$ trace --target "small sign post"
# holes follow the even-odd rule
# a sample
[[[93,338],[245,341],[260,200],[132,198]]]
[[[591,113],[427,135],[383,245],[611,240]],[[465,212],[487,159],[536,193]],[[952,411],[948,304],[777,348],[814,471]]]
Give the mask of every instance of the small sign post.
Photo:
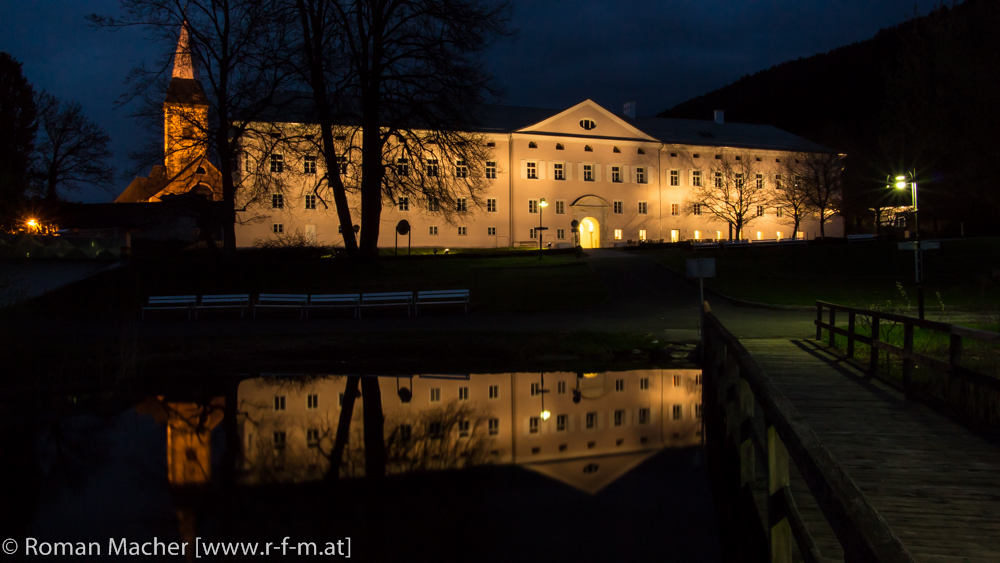
[[[715,277],[715,258],[700,258],[698,259],[687,259],[686,264],[687,278],[698,278],[699,282],[699,335],[700,337],[703,324],[704,306],[704,302],[703,279],[707,277]]]

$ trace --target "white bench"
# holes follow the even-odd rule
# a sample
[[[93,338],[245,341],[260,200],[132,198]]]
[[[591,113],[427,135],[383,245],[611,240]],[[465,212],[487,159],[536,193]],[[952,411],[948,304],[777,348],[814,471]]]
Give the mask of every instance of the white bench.
[[[254,307],[254,319],[258,308],[300,308],[300,319],[306,315],[306,308],[309,300],[309,296],[305,294],[260,294]]]
[[[846,238],[849,243],[858,242],[875,242],[877,239],[874,234],[856,234],[852,235],[847,235]]]
[[[188,318],[190,321],[192,308],[193,309],[197,302],[197,295],[182,295],[180,296],[149,296],[146,307],[142,307],[141,318],[144,319],[145,310],[172,309],[187,309],[188,313]]]
[[[244,317],[245,310],[249,304],[249,294],[217,294],[213,295],[203,295],[200,302],[195,308],[195,319],[197,319],[197,311],[200,309],[214,309],[239,308],[241,313],[241,318]]]
[[[404,305],[407,307],[407,314],[410,315],[410,310],[413,303],[413,292],[384,292],[382,293],[362,293],[359,307],[397,306]],[[358,314],[360,317],[360,308]]]
[[[349,307],[353,309],[355,318],[359,317],[359,307],[361,298],[361,294],[319,294],[319,295],[310,295],[308,308],[346,308]],[[308,317],[308,309],[306,314]]]
[[[416,317],[419,313],[419,305],[457,304],[464,305],[465,313],[468,314],[469,292],[468,288],[460,290],[445,290],[419,291],[417,295],[417,300],[413,310]]]

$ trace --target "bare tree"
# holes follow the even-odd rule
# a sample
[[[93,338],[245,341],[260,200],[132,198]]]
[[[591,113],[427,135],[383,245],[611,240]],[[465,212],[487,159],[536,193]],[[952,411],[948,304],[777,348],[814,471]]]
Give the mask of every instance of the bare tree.
[[[407,196],[445,214],[467,213],[469,199],[475,204],[484,187],[483,161],[489,152],[481,136],[462,132],[474,130],[475,110],[498,93],[476,57],[496,38],[508,33],[510,6],[506,0],[295,0],[301,26],[301,76],[311,88],[321,132],[322,152],[327,165],[327,179],[340,220],[347,250],[369,258],[376,258],[382,205]],[[337,175],[342,157],[360,161],[361,244],[354,239],[345,184]],[[354,123],[356,133],[335,144],[333,127]]]
[[[836,153],[797,153],[790,164],[790,169],[794,177],[801,180],[803,190],[810,212],[816,215],[819,221],[821,238],[825,238],[825,223],[834,215],[840,212],[842,204],[842,196],[841,183],[843,168],[840,155]]]
[[[168,69],[179,60],[191,65],[192,77],[207,87],[205,102],[209,108],[208,121],[193,116],[187,120],[185,137],[191,144],[201,143],[221,174],[222,199],[225,204],[224,230],[225,246],[228,254],[235,252],[235,228],[238,191],[269,193],[275,180],[268,179],[265,185],[254,183],[265,176],[257,174],[241,176],[242,185],[236,185],[235,167],[239,164],[238,152],[243,136],[260,121],[256,118],[269,107],[279,89],[285,85],[289,67],[283,57],[288,55],[289,25],[293,22],[278,2],[263,0],[121,0],[121,6],[125,15],[119,18],[91,15],[90,20],[96,25],[113,29],[132,26],[143,27],[164,46],[164,57],[157,69],[134,69],[129,79],[132,88],[122,99],[122,104],[144,95],[148,102],[137,114],[162,119],[159,103]],[[190,37],[187,49],[174,50],[182,28]]]
[[[63,102],[48,93],[42,92],[36,98],[36,104],[39,109],[39,127],[35,150],[35,163],[33,175],[42,186],[45,199],[51,201],[57,200],[59,189],[79,190],[82,185],[88,184],[108,189],[112,186],[115,178],[115,168],[108,165],[107,160],[113,156],[108,146],[112,140],[105,130],[84,115],[80,104],[76,102]]]
[[[698,214],[708,213],[730,225],[737,240],[743,239],[743,230],[757,218],[757,206],[768,206],[773,199],[770,187],[765,181],[757,182],[757,176],[760,171],[753,155],[739,155],[723,152],[710,170],[710,177],[699,186],[693,186],[688,204],[689,211]]]
[[[796,176],[796,171],[789,165],[787,157],[782,164],[780,173],[775,176],[772,194],[772,204],[779,210],[781,222],[793,225],[792,238],[796,236],[799,231],[801,222],[811,213],[808,196],[804,188],[802,180]]]

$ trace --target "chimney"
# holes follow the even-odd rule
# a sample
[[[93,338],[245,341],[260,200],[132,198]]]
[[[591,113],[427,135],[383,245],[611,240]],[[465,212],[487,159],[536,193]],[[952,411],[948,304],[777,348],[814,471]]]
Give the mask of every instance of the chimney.
[[[714,122],[717,124],[724,124],[724,110],[714,110],[713,115],[714,113]]]
[[[637,102],[631,101],[624,104],[623,112],[626,117],[634,119],[636,116],[636,110]]]

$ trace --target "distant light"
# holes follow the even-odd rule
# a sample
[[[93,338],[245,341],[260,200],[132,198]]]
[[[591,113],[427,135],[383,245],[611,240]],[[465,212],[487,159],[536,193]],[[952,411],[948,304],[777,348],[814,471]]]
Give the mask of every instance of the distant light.
[[[904,175],[898,175],[894,178],[898,181],[899,180],[906,180],[907,177]]]
[[[584,373],[584,378],[593,378],[597,377],[598,373]]]
[[[34,228],[38,226],[38,225],[37,221],[33,218],[29,218],[27,221],[27,225],[30,227]]]
[[[547,207],[548,204],[547,203],[545,199],[546,198],[541,198],[539,204],[540,207]]]
[[[546,410],[545,410],[541,412],[541,419],[543,420],[547,420],[549,419],[551,415],[550,411]]]
[[[898,189],[902,189],[906,187],[907,185],[908,184],[904,181],[900,181],[896,183],[895,186]]]

